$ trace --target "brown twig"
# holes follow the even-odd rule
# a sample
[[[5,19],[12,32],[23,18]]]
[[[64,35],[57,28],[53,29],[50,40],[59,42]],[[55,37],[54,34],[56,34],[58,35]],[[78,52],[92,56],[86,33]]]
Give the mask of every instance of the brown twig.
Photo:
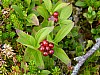
[[[87,58],[89,58],[94,52],[100,48],[100,38],[97,38],[96,41],[96,43],[85,55],[81,56],[75,58],[76,62],[77,60],[78,62],[75,66],[71,75],[77,75],[78,72],[81,66],[83,65]]]

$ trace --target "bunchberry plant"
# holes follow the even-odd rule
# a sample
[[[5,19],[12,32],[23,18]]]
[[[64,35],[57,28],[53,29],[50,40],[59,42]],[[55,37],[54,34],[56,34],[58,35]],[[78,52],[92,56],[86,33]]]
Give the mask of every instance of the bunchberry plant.
[[[0,74],[3,75],[58,75],[62,74],[63,75],[66,73],[69,75],[73,69],[75,67],[71,66],[71,63],[70,59],[71,59],[72,59],[76,56],[78,56],[82,55],[88,51],[95,41],[90,40],[95,39],[100,36],[100,25],[99,27],[100,21],[100,13],[99,9],[100,5],[100,1],[98,0],[0,0]],[[82,68],[80,73],[83,75],[97,75],[99,72],[99,64],[98,66],[99,61],[100,51],[97,51],[90,59],[85,62],[83,68]],[[72,10],[72,1],[74,5],[74,2],[77,1],[73,9],[75,9],[72,15],[71,16]],[[80,14],[84,14],[82,13],[86,12],[85,17],[87,19],[83,19],[85,18]],[[90,30],[90,26],[88,26],[88,21],[91,25],[92,30],[91,28]],[[72,18],[75,22],[75,27],[74,24],[71,20]],[[69,60],[68,56],[71,56]],[[76,62],[72,62],[73,65]],[[69,2],[70,3],[65,3],[65,2]],[[86,9],[89,7],[89,10]],[[77,7],[75,6],[79,6],[79,8]],[[9,43],[11,47],[8,45]],[[59,66],[59,69],[58,67],[54,66]],[[84,67],[84,72],[83,70]]]
[[[45,67],[44,61],[47,56],[47,59],[49,59],[48,56],[56,57],[58,58],[67,65],[71,62],[69,58],[66,54],[62,48],[60,48],[58,43],[70,32],[74,25],[74,23],[70,20],[68,19],[70,16],[72,12],[72,5],[68,3],[61,2],[59,1],[58,3],[54,4],[52,4],[51,0],[43,0],[43,3],[40,5],[36,7],[36,9],[38,16],[44,18],[42,22],[41,23],[40,22],[38,26],[34,26],[33,28],[32,35],[29,35],[29,34],[22,31],[23,30],[16,29],[16,33],[18,34],[19,38],[18,37],[17,42],[21,43],[23,45],[27,46],[26,50],[25,51],[24,57],[24,61],[28,62],[32,60],[34,60],[34,63],[35,61],[37,67],[41,69],[44,69]],[[37,20],[37,16],[33,14],[31,14],[27,20],[29,22],[33,24],[39,22]],[[14,8],[16,8],[15,4],[13,7]],[[58,27],[58,30],[56,30],[56,27]],[[47,19],[51,18],[50,19],[50,20]],[[33,22],[34,19],[34,23]],[[46,57],[43,57],[44,56]]]

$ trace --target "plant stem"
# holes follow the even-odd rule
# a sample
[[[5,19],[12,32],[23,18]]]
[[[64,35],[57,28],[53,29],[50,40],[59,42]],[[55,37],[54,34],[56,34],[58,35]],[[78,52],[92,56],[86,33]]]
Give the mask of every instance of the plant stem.
[[[71,75],[77,75],[78,72],[80,68],[86,60],[88,58],[97,50],[100,48],[100,38],[97,38],[96,41],[96,43],[85,55],[74,58],[77,59],[78,62],[75,66]]]

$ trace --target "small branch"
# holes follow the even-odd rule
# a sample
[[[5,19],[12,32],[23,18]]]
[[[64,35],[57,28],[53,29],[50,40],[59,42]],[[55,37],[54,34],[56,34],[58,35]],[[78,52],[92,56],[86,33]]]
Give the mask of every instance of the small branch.
[[[74,68],[72,74],[70,75],[77,75],[78,72],[80,68],[86,60],[88,58],[97,50],[100,48],[100,38],[97,38],[96,41],[96,43],[85,55],[81,56],[75,58],[76,62],[77,60],[78,62]]]

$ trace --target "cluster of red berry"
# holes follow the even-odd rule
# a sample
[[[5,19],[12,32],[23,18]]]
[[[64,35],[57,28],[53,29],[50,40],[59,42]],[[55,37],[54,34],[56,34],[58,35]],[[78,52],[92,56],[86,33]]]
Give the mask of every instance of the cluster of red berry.
[[[59,14],[56,10],[51,17],[47,19],[49,20],[53,18],[54,22],[58,22],[58,16]]]
[[[54,20],[54,22],[58,22],[58,12],[54,12],[53,14]]]
[[[43,56],[53,55],[54,54],[54,50],[52,49],[54,46],[54,44],[50,42],[46,41],[48,40],[43,40],[40,44],[40,48],[38,49],[42,52]]]

